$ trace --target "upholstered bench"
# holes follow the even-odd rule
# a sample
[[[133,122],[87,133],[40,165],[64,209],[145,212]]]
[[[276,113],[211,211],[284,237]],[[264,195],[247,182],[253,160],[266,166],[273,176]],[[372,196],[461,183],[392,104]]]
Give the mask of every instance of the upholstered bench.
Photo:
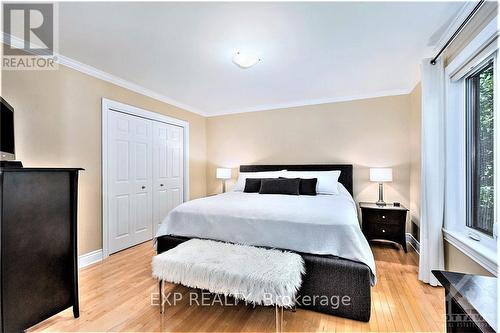
[[[169,282],[228,296],[258,305],[275,306],[276,312],[276,330],[281,332],[283,320],[283,308],[290,308],[295,305],[296,295],[301,285],[302,276],[305,272],[303,259],[300,255],[293,253],[214,241],[208,240],[192,239],[154,257],[152,264],[153,277],[159,280],[161,310],[163,314],[165,301],[163,298],[164,282]]]

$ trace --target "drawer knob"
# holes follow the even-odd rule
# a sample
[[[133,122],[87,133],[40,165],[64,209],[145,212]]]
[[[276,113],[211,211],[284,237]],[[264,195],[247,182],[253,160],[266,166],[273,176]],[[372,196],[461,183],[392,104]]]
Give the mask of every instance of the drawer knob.
[[[163,185],[165,184],[160,184],[161,187],[165,186]]]
[[[385,229],[382,229],[382,232],[385,233],[386,232]]]
[[[381,217],[384,219],[387,217],[383,216]]]
[[[145,189],[146,187],[145,186],[141,186],[141,189]]]

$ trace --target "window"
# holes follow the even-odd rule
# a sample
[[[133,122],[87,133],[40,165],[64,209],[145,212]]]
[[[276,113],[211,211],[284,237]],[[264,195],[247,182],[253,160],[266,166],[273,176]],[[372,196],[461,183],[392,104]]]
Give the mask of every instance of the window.
[[[446,111],[444,119],[446,136],[445,141],[445,184],[444,239],[490,272],[496,275],[499,270],[497,251],[497,221],[500,214],[500,179],[499,175],[500,157],[499,151],[500,143],[500,125],[498,93],[497,89],[500,75],[498,64],[499,46],[497,20],[490,21],[473,39],[445,68],[445,103]]]
[[[466,188],[467,195],[466,206],[467,210],[466,223],[468,227],[491,236],[493,235],[493,230],[495,210],[495,178],[494,174],[495,168],[494,162],[495,136],[495,125],[494,62],[492,58],[465,79],[466,95],[466,168],[467,175]]]

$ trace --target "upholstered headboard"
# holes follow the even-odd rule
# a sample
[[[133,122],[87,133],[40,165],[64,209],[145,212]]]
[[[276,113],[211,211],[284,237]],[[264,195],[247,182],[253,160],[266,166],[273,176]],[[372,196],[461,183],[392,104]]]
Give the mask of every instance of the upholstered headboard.
[[[341,171],[339,182],[344,185],[351,195],[353,195],[353,176],[352,178],[353,166],[350,164],[313,164],[309,165],[240,165],[240,172],[252,172],[273,171],[277,171],[286,169],[292,171],[328,171],[337,170]]]

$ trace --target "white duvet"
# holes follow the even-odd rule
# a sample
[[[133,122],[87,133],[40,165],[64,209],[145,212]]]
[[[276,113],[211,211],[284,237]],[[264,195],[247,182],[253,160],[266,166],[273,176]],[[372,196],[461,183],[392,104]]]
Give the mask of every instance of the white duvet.
[[[355,203],[346,189],[340,185],[339,195],[296,196],[290,195],[278,195],[237,192],[230,192],[187,202],[173,209],[164,220],[156,236],[169,235],[203,238],[242,244],[286,249],[306,253],[337,256],[366,264],[372,271],[372,284],[375,284],[375,265],[373,255],[368,243],[362,233],[359,225]]]

